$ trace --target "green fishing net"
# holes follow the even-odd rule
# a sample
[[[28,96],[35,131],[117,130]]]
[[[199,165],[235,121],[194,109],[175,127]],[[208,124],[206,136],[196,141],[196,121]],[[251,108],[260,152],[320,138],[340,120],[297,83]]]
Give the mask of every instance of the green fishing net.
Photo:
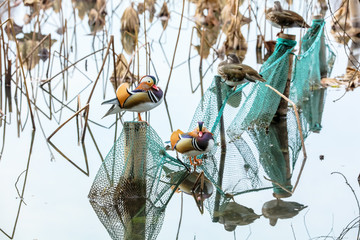
[[[283,94],[288,76],[289,66],[289,57],[297,41],[286,39],[278,38],[274,53],[269,58],[263,65],[260,72],[264,79],[266,79],[266,83],[258,82],[252,88],[244,103],[241,107],[238,113],[227,130],[226,130],[229,137],[234,140],[240,138],[242,133],[248,129],[256,126],[261,127],[268,127],[276,112],[280,102],[281,97],[265,85],[266,84],[270,85]]]
[[[222,81],[220,76],[215,76],[211,85],[206,91],[195,112],[188,131],[192,131],[197,125],[198,121],[203,121],[205,127],[212,132],[216,145],[209,153],[197,157],[203,159],[203,164],[197,168],[200,171],[204,171],[205,176],[212,182],[217,191],[208,199],[203,203],[211,215],[218,213],[221,206],[230,200],[229,196],[246,192],[262,185],[258,175],[259,170],[258,165],[254,157],[248,160],[242,154],[251,155],[253,150],[248,146],[246,141],[242,141],[243,145],[241,151],[232,143],[230,138],[225,133],[225,131],[231,123],[241,107],[244,97],[242,91],[244,87],[253,85],[252,83],[240,85],[235,89],[228,86]],[[218,217],[214,216],[213,221],[218,221]]]
[[[288,190],[292,191],[292,184],[291,182],[293,170],[297,161],[302,147],[299,129],[297,128],[296,117],[293,110],[289,109],[287,116],[271,123],[269,127],[266,129],[259,127],[254,128],[247,131],[255,145],[259,154],[259,162],[264,170],[268,178],[277,183],[277,184],[273,184],[274,188],[274,193],[280,196],[288,196],[283,188]],[[304,139],[308,136],[308,127],[306,123],[303,119],[304,117],[300,114],[302,126],[301,126]],[[279,184],[283,187],[282,189],[278,184]]]
[[[293,111],[289,109],[285,128],[287,149],[285,157],[282,151],[285,147],[279,141],[278,135],[282,131],[275,131],[275,127],[270,127],[280,101],[280,97],[262,83],[250,84],[249,94],[245,96],[241,88],[234,91],[221,81],[219,76],[215,76],[213,83],[204,95],[195,112],[189,131],[194,129],[198,121],[204,121],[204,125],[214,133],[215,147],[211,152],[202,156],[203,165],[199,167],[212,182],[218,191],[203,203],[213,217],[213,221],[219,221],[218,214],[221,206],[227,203],[232,196],[254,191],[267,189],[275,187],[262,177],[265,176],[282,185],[286,186],[299,155],[302,145],[295,115]],[[289,62],[289,55],[297,42],[285,39],[278,39],[276,50],[263,66],[261,72],[267,83],[283,93],[288,76]],[[302,130],[305,138],[308,134],[308,128],[303,114],[301,114]],[[283,190],[276,186],[274,191],[280,194]],[[286,172],[285,159],[291,172]],[[291,184],[288,184],[288,190],[291,190]]]
[[[162,226],[165,208],[167,204],[178,185],[186,175],[185,167],[174,159],[169,157],[166,153],[162,141],[153,129],[144,122],[125,122],[123,130],[117,141],[114,144],[100,168],[96,176],[89,193],[89,200],[98,217],[107,230],[112,239],[155,239]],[[179,173],[169,176],[169,172]]]
[[[322,117],[323,112],[325,103],[326,95],[326,88],[320,88],[322,89],[316,89],[312,90],[309,94],[308,101],[304,102],[302,109],[303,114],[309,126],[309,130],[313,132],[319,133],[322,127],[321,125]]]
[[[321,78],[330,75],[332,68],[335,56],[328,46],[325,45],[324,28],[325,23],[324,20],[313,20],[312,27],[307,32],[302,39],[300,55],[295,57],[293,74],[292,77],[290,99],[300,106],[306,101],[308,100],[310,94],[310,90],[321,88]]]

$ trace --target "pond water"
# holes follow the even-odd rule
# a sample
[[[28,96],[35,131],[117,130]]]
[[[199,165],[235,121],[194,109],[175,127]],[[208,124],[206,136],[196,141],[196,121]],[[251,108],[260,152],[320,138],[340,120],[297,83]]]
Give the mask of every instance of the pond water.
[[[100,74],[110,36],[114,35],[114,46],[116,54],[123,53],[128,63],[132,56],[123,50],[120,31],[121,17],[130,2],[124,1],[119,4],[114,1],[106,1],[105,26],[99,25],[99,31],[92,34],[88,21],[91,8],[98,8],[98,13],[105,9],[94,4],[87,5],[90,1],[50,1],[48,9],[40,11],[39,17],[35,14],[29,24],[24,24],[24,14],[30,15],[35,12],[21,3],[17,7],[11,8],[11,15],[17,24],[23,26],[22,32],[17,35],[23,59],[47,34],[51,34],[51,58],[44,61],[34,58],[25,69],[26,78],[36,130],[34,130],[25,92],[25,85],[18,78],[20,71],[13,76],[10,89],[5,86],[5,75],[2,71],[1,100],[0,110],[6,115],[1,118],[0,163],[0,239],[112,239],[89,202],[88,195],[98,171],[111,148],[123,129],[122,122],[134,120],[137,116],[129,112],[125,113],[120,120],[113,116],[102,118],[108,109],[102,102],[115,96],[113,87],[109,81],[114,68],[112,49]],[[179,193],[174,194],[167,205],[164,216],[146,231],[153,233],[158,239],[200,239],[356,239],[359,227],[358,186],[357,180],[359,173],[356,163],[359,155],[358,139],[360,135],[360,113],[354,105],[359,101],[359,90],[348,91],[344,97],[345,87],[325,89],[323,93],[324,101],[322,118],[320,113],[321,132],[311,132],[305,141],[307,159],[298,185],[292,196],[281,201],[298,203],[287,204],[300,211],[282,210],[287,219],[269,220],[262,211],[264,203],[274,200],[272,189],[243,193],[233,197],[239,209],[251,208],[257,215],[250,224],[242,223],[231,231],[225,230],[224,225],[213,221],[214,213],[207,207],[201,215],[192,196]],[[201,59],[193,46],[201,44],[201,40],[195,32],[191,40],[194,23],[195,4],[186,2],[181,30],[165,102],[147,114],[142,114],[164,143],[168,141],[173,130],[179,129],[187,131],[202,95],[211,85],[219,59],[212,63],[216,56],[212,48],[207,59]],[[150,23],[148,10],[140,16],[139,44],[139,55],[135,55],[131,71],[136,75],[154,74],[159,80],[158,86],[166,90],[181,17],[182,1],[169,1],[170,19],[165,32],[157,15],[163,3],[155,3],[155,18]],[[258,17],[251,16],[253,22],[240,28],[247,41],[248,47],[244,62],[258,71],[262,65],[256,62],[256,41],[259,30],[256,25],[256,19],[262,28],[266,27],[265,39],[276,39],[277,29],[264,24],[264,4],[251,3]],[[325,36],[333,51],[337,56],[331,76],[338,76],[344,74],[347,62],[347,56],[342,45],[337,44],[329,33],[331,16],[328,10],[326,17]],[[84,145],[78,143],[85,122],[83,115],[73,119],[52,136],[53,132],[79,109],[85,107],[90,95],[88,128],[85,133]],[[300,1],[291,6],[311,22],[311,16],[319,9],[308,7]],[[4,34],[4,42],[9,42],[8,58],[12,61],[11,72],[16,70],[15,58],[16,44]],[[291,182],[294,186],[304,157],[301,152],[292,172]],[[191,93],[200,81],[199,65],[202,60],[203,86]],[[298,43],[305,30],[291,29],[285,33],[296,34]],[[262,170],[258,176],[267,188],[272,185],[263,177],[267,174]],[[218,49],[226,37],[222,33],[214,45]],[[238,182],[230,173],[225,171],[224,180]],[[247,7],[245,2],[239,11],[248,16]],[[151,54],[151,62],[147,61],[146,48]],[[245,88],[243,98],[249,95],[250,88]],[[3,23],[8,17],[4,9],[2,19]],[[43,49],[48,49],[49,43],[45,39]],[[43,37],[32,33],[40,30]],[[343,175],[355,192],[347,186]],[[2,68],[5,69],[2,49]],[[41,84],[50,79],[52,84]],[[98,74],[99,79],[92,95]],[[144,25],[148,31],[144,36]],[[114,228],[121,223],[113,223]],[[143,46],[147,40],[149,46]],[[11,5],[19,3],[11,1]],[[51,143],[47,140],[51,135]],[[295,49],[299,49],[299,42]]]

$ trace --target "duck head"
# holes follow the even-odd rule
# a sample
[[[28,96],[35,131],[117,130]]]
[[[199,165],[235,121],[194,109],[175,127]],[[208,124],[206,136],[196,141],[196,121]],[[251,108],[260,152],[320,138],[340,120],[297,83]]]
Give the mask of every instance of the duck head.
[[[203,136],[203,126],[204,122],[200,121],[198,123],[198,134],[200,138]]]
[[[204,122],[200,121],[199,120],[198,125],[194,130],[193,133],[195,136],[193,137],[197,137],[202,138],[205,136],[212,138],[212,134],[213,135],[204,125]]]
[[[157,91],[159,91],[159,89],[156,84],[157,82],[156,78],[153,76],[149,75],[145,75],[140,79],[140,83],[139,84],[136,88],[136,89],[147,90],[153,89]]]

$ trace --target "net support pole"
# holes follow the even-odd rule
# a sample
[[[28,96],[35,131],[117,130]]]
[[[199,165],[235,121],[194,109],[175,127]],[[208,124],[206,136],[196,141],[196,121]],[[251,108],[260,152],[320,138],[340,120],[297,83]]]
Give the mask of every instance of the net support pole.
[[[289,60],[288,73],[287,77],[286,84],[283,94],[288,98],[289,98],[290,90],[290,85],[292,72],[293,58],[293,54],[289,54]],[[288,107],[288,103],[285,99],[281,98],[276,114],[276,116],[280,117],[285,116],[287,115]],[[279,38],[294,40],[296,36],[294,35],[280,33],[279,36]]]
[[[323,29],[321,34],[320,45],[319,60],[320,64],[320,74],[321,78],[326,78],[328,73],[328,68],[327,64],[325,39],[324,33],[324,29]],[[321,15],[316,15],[312,18],[315,20],[320,20],[324,21],[323,16]]]
[[[223,115],[222,115],[219,122],[220,126],[220,136],[221,152],[219,170],[217,183],[218,187],[222,188],[223,174],[225,165],[226,151],[226,146],[225,131]],[[218,111],[219,113],[223,103],[221,88],[221,77],[216,75],[215,78],[216,87],[217,101],[217,102]],[[217,190],[216,192],[214,208],[214,212],[218,212],[219,211],[221,194]],[[213,217],[212,221],[214,222],[218,222],[219,221],[219,217]]]
[[[123,196],[124,202],[124,208],[127,210],[128,216],[124,216],[125,224],[125,239],[132,239],[141,240],[146,238],[146,213],[145,209],[146,203],[146,167],[147,139],[146,135],[147,129],[147,122],[124,122],[125,144],[124,160],[126,166],[124,176],[124,181],[119,181],[124,183],[127,187],[126,191],[121,192],[126,192],[126,196]]]

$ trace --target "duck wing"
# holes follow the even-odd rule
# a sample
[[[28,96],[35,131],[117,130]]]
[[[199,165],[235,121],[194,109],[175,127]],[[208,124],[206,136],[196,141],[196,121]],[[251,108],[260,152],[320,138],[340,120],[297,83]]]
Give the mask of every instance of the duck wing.
[[[170,140],[172,148],[173,149],[174,149],[177,143],[181,138],[180,136],[182,136],[180,135],[184,133],[182,131],[178,129],[179,130],[174,131],[171,135]]]
[[[251,67],[247,65],[243,64],[242,67],[243,67],[243,71],[245,74],[245,78],[249,81],[253,82],[257,81],[266,82],[266,81],[256,70]]]
[[[219,69],[218,67],[218,73],[224,78],[222,79],[231,80],[242,80],[244,77],[243,68],[241,64],[224,64],[226,65],[222,65]]]
[[[148,94],[147,91],[138,90],[134,90],[130,92],[130,96],[124,101],[123,106],[124,109],[130,109],[135,106],[142,103],[151,102],[151,99],[150,99]]]
[[[179,140],[175,146],[176,150],[180,153],[184,153],[188,152],[192,150],[194,150],[193,143],[194,138],[190,137],[192,136],[187,135],[187,137],[183,137]]]
[[[277,12],[277,16],[279,24],[283,26],[294,27],[304,27],[308,28],[310,27],[305,21],[302,16],[295,12],[288,10],[284,10],[280,12]]]
[[[130,84],[127,82],[125,82],[121,84],[116,91],[116,95],[118,100],[120,104],[120,107],[123,108],[125,103],[127,100],[132,94],[129,90],[129,88]]]

